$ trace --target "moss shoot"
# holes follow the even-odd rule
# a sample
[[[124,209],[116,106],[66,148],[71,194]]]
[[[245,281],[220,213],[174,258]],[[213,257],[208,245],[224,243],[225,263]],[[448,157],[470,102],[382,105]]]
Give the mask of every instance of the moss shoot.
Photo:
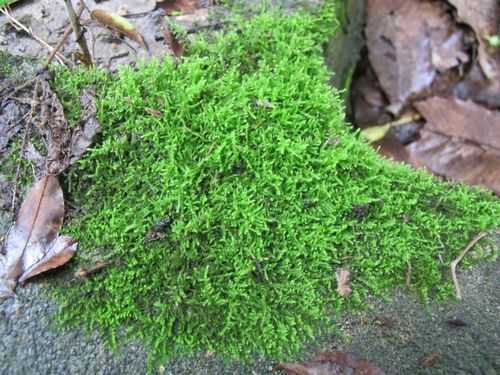
[[[489,193],[443,182],[382,159],[345,124],[341,96],[328,86],[329,73],[323,64],[321,45],[326,37],[324,18],[302,13],[293,16],[261,15],[210,41],[196,40],[180,64],[168,60],[134,69],[126,68],[113,78],[95,72],[88,74],[60,73],[57,79],[58,90],[70,96],[87,83],[98,83],[99,119],[103,128],[102,138],[67,176],[68,194],[83,213],[67,229],[81,242],[79,264],[87,264],[93,256],[114,260],[113,265],[83,282],[72,282],[59,290],[61,321],[103,331],[111,342],[138,338],[145,342],[155,364],[176,354],[208,350],[232,358],[245,358],[254,353],[281,358],[295,354],[339,308],[359,304],[367,294],[379,294],[404,283],[408,264],[413,268],[411,286],[422,296],[448,296],[450,291],[448,265],[476,232],[499,224],[500,205]],[[346,300],[336,294],[335,270],[340,266],[352,270],[353,296]],[[156,241],[147,241],[146,234],[160,225],[162,234]]]

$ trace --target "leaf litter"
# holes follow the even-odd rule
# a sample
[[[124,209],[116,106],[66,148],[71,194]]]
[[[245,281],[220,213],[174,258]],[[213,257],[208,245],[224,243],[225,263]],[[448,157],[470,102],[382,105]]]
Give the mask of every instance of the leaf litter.
[[[366,37],[366,52],[355,73],[351,93],[352,115],[355,124],[363,129],[363,133],[380,153],[397,161],[407,163],[417,168],[424,168],[438,176],[475,185],[481,185],[500,195],[500,80],[496,79],[500,65],[500,49],[489,46],[488,39],[499,33],[500,17],[500,3],[493,0],[482,1],[446,0],[437,1],[401,0],[369,0],[367,4]]]
[[[140,61],[148,61],[171,55],[179,57],[183,51],[175,37],[170,31],[168,25],[172,23],[190,33],[218,28],[222,21],[210,16],[215,13],[216,7],[211,0],[171,0],[167,1],[147,0],[134,1],[126,0],[110,0],[104,1],[88,0],[80,16],[80,23],[84,26],[92,59],[95,64],[103,68],[115,72],[120,65],[134,65]],[[61,38],[62,31],[68,28],[68,19],[64,3],[45,0],[16,3],[8,12],[13,18],[25,22],[25,27],[32,31],[33,37],[17,34],[6,19],[0,18],[0,27],[10,31],[0,38],[6,51],[12,54],[36,58],[46,58],[53,45],[58,47],[58,56],[62,56],[67,65],[79,64],[78,53],[79,49],[74,37],[70,32]],[[35,40],[34,35],[46,41],[44,46]],[[208,11],[213,8],[214,12]]]
[[[25,281],[30,278],[48,270],[58,267],[72,258],[77,248],[77,242],[67,236],[60,236],[59,231],[63,224],[64,210],[64,200],[62,191],[56,176],[48,175],[39,180],[29,191],[19,211],[15,224],[8,233],[4,246],[4,254],[0,259],[0,297],[7,297],[12,296],[16,285]]]
[[[71,237],[59,235],[65,213],[63,192],[56,176],[82,157],[100,130],[100,126],[96,118],[95,94],[92,88],[83,89],[80,99],[82,116],[72,127],[67,122],[62,105],[50,86],[48,73],[41,73],[34,78],[17,87],[8,87],[3,91],[2,106],[4,101],[27,103],[31,105],[30,117],[21,123],[25,130],[25,137],[36,131],[45,150],[37,149],[32,140],[22,143],[21,156],[32,161],[36,170],[35,175],[38,179],[28,192],[19,210],[15,223],[10,229],[4,240],[0,257],[0,299],[13,296],[16,286],[35,276],[64,264],[70,260],[76,252],[78,244]]]

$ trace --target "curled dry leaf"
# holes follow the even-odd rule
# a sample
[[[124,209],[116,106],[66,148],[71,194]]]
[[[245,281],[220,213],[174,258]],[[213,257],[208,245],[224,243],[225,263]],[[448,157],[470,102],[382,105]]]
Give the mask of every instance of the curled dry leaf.
[[[91,17],[104,26],[108,27],[113,30],[118,32],[142,45],[147,48],[146,43],[142,35],[138,32],[136,28],[130,21],[123,17],[116,14],[111,13],[101,9],[96,9],[91,12]]]
[[[77,249],[77,243],[69,237],[58,234],[63,222],[64,212],[64,202],[62,190],[56,177],[51,174],[38,181],[30,190],[20,209],[15,224],[9,232],[5,244],[5,255],[0,258],[0,298],[12,295],[16,285],[23,282],[29,278],[51,269],[58,267],[67,262],[73,256]]]
[[[354,355],[349,353],[335,352],[326,352],[319,355],[315,358],[312,361],[300,364],[295,364],[283,363],[277,366],[279,369],[283,370],[289,375],[342,375],[346,374],[367,375],[385,375],[384,371],[367,361],[358,358]]]
[[[443,2],[395,0],[368,0],[367,5],[367,22],[366,31],[369,59],[382,87],[389,98],[391,112],[398,113],[408,99],[431,85],[437,73],[454,67],[468,60],[462,40],[462,33],[454,24],[448,12],[448,7]]]
[[[341,268],[336,271],[337,287],[337,289],[336,289],[340,296],[345,297],[347,297],[351,295],[352,291],[350,284],[350,272],[343,268]]]

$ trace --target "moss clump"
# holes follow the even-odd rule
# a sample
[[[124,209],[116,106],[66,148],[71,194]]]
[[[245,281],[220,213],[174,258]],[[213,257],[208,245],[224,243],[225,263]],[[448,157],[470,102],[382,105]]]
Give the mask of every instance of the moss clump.
[[[334,269],[344,265],[354,274],[352,304],[361,301],[368,292],[378,293],[403,283],[408,262],[413,266],[412,285],[422,294],[446,295],[450,288],[444,271],[472,234],[498,223],[499,206],[493,196],[457,185],[439,183],[432,178],[382,160],[345,125],[340,97],[327,86],[329,75],[322,62],[323,21],[305,13],[287,17],[262,15],[209,43],[197,41],[179,66],[170,61],[123,70],[99,90],[99,118],[104,129],[102,139],[72,171],[73,187],[70,192],[83,211],[81,218],[73,222],[69,230],[81,243],[80,261],[98,247],[105,257],[115,259],[115,265],[85,282],[60,290],[63,321],[104,330],[111,339],[144,339],[156,362],[177,353],[210,350],[232,357],[245,357],[255,352],[281,358],[298,351],[305,339],[313,336],[319,324],[344,304],[335,291]],[[145,241],[145,234],[162,221],[164,237],[156,241]],[[59,81],[71,86],[70,80],[86,81],[70,75]]]

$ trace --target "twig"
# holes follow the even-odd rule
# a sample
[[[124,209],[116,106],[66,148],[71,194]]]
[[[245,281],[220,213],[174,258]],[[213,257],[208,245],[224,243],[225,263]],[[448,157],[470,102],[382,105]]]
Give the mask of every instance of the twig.
[[[43,67],[43,70],[47,69],[50,64],[58,51],[59,51],[68,38],[71,33],[72,29],[72,25],[69,25],[65,30],[63,35],[61,39],[55,47],[49,56],[47,61]],[[82,2],[75,16],[79,19],[81,16],[85,7],[85,6]]]
[[[0,13],[4,14],[7,18],[11,24],[24,31],[39,43],[46,48],[51,52],[55,49],[42,39],[35,34],[32,29],[27,27],[16,19],[10,14],[6,8],[0,8]],[[68,62],[61,53],[56,53],[56,59],[63,65],[68,65]]]
[[[453,280],[455,287],[457,299],[461,300],[462,296],[461,291],[456,273],[456,269],[457,265],[458,265],[467,253],[477,242],[487,235],[487,232],[481,232],[471,240],[471,241],[457,258],[453,261],[452,261],[450,266]]]
[[[92,65],[92,58],[90,54],[86,40],[82,32],[80,23],[79,18],[75,12],[72,4],[72,0],[64,0],[73,31],[75,35],[76,41],[80,47],[84,57],[84,60],[90,64],[88,65]],[[83,12],[83,7],[82,10]]]

